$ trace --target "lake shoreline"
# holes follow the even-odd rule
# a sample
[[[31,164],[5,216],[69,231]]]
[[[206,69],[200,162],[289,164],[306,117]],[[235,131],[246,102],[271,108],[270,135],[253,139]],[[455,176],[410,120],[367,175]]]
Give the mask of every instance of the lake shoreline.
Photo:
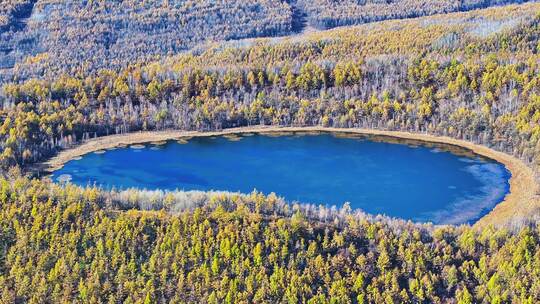
[[[510,155],[487,147],[463,140],[421,133],[367,129],[317,127],[294,127],[253,126],[249,127],[232,128],[219,131],[209,131],[209,132],[173,130],[165,131],[143,131],[117,135],[104,136],[88,140],[76,146],[60,151],[57,155],[35,167],[38,172],[50,173],[61,168],[67,162],[88,153],[125,146],[193,137],[205,137],[229,135],[248,133],[268,133],[315,132],[346,133],[364,135],[386,136],[400,139],[413,140],[429,143],[434,143],[457,146],[471,151],[476,154],[496,161],[504,165],[511,174],[509,182],[510,189],[503,201],[496,205],[493,209],[474,224],[475,227],[484,227],[489,225],[500,226],[512,225],[515,220],[520,220],[535,213],[540,207],[537,194],[538,188],[533,170],[522,161]]]

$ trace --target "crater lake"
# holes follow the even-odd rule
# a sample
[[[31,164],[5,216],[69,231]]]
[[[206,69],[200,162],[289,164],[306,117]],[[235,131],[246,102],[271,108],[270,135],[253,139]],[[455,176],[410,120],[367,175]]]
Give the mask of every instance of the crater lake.
[[[124,189],[129,188],[175,190],[215,190],[248,193],[256,189],[266,194],[273,192],[290,202],[309,203],[340,207],[347,201],[353,209],[360,209],[368,213],[439,224],[473,223],[502,201],[509,190],[510,173],[502,164],[455,146],[399,139],[390,137],[340,133],[270,133],[201,137],[197,137],[98,151],[70,161],[52,174],[53,180],[81,185],[95,185],[108,189]]]

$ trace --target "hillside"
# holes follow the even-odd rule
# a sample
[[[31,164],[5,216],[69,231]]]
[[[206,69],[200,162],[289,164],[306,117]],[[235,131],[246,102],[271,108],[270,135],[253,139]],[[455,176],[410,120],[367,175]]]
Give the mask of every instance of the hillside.
[[[306,26],[310,28],[331,28],[336,26],[358,24],[390,19],[406,18],[473,9],[506,3],[521,2],[513,0],[476,1],[461,1],[433,0],[429,2],[402,0],[388,2],[370,1],[296,1],[274,0],[224,1],[96,1],[37,0],[2,0],[0,14],[0,82],[24,79],[44,75],[51,77],[60,73],[93,73],[100,69],[110,69],[117,70],[135,62],[143,62],[181,53],[208,42],[258,37],[284,36],[303,31]],[[43,68],[29,68],[28,62],[43,64]]]
[[[288,4],[279,0],[227,1],[144,1],[61,1],[41,0],[32,2],[31,14],[17,14],[17,8],[24,7],[16,1],[7,8],[2,17],[13,26],[4,25],[5,33],[0,32],[4,48],[9,50],[0,64],[9,69],[2,73],[6,79],[26,77],[30,75],[40,75],[44,70],[20,70],[15,67],[16,73],[10,69],[15,64],[35,60],[47,60],[49,64],[46,72],[50,75],[60,72],[71,72],[76,68],[92,71],[105,68],[119,68],[131,62],[152,60],[161,56],[179,53],[194,46],[203,41],[217,41],[250,37],[284,35],[292,31],[292,13]],[[15,25],[24,22],[24,27]]]
[[[528,1],[496,0],[467,0],[463,1],[445,0],[429,0],[425,1],[409,0],[392,0],[388,1],[372,0],[317,0],[313,1],[299,0],[299,6],[303,7],[307,15],[309,25],[314,27],[326,29],[340,26],[360,24],[391,19],[397,19],[410,18],[455,12],[465,11],[499,5],[527,2]]]

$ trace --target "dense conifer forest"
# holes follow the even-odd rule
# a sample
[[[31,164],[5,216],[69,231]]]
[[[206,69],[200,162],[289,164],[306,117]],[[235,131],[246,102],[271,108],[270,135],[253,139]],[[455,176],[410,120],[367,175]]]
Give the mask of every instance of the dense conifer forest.
[[[425,1],[407,0],[391,0],[387,1],[373,0],[318,0],[312,1],[300,0],[301,6],[305,9],[308,19],[309,24],[314,27],[327,29],[339,26],[359,24],[391,19],[395,19],[410,18],[445,13],[464,11],[498,5],[513,3],[521,3],[527,1],[497,0],[490,0],[486,1],[474,0],[455,1],[451,0],[429,0]]]
[[[468,227],[435,227],[379,218],[374,219],[348,209],[332,210],[290,206],[274,196],[255,193],[244,195],[221,193],[179,193],[149,194],[160,211],[137,211],[152,209],[151,205],[140,206],[124,199],[134,193],[104,193],[94,188],[61,187],[40,181],[17,177],[1,180],[0,200],[2,207],[0,214],[2,249],[0,257],[0,294],[5,302],[156,303],[508,303],[537,303],[540,298],[540,233],[537,227],[526,227],[517,232],[488,228],[480,232]]]
[[[202,47],[211,42],[246,38],[284,36],[315,28],[320,29],[391,19],[406,18],[458,11],[524,1],[520,0],[461,1],[447,0],[415,1],[406,0],[384,1],[348,1],[262,0],[238,0],[216,1],[206,0],[188,1],[184,0],[144,1],[133,0],[115,1],[1,0],[0,5],[0,82],[21,80],[46,75],[52,78],[63,72],[71,75],[92,73],[105,68],[117,70],[135,62],[144,63]]]
[[[340,209],[288,203],[275,195],[131,190],[109,192],[96,188],[54,184],[49,179],[32,177],[30,168],[61,150],[93,137],[147,130],[180,129],[206,131],[253,125],[292,126],[325,126],[421,132],[466,140],[517,156],[538,172],[540,158],[540,4],[534,2],[475,10],[471,9],[506,3],[498,1],[432,1],[428,2],[302,1],[263,0],[259,1],[26,1],[0,1],[0,64],[3,86],[0,96],[0,298],[6,303],[166,303],[540,303],[540,247],[539,212],[518,218],[509,218],[502,227],[434,226],[361,213],[346,206]],[[357,23],[370,23],[285,37],[305,26],[324,28]],[[402,20],[372,21],[405,18],[466,10],[470,11]],[[269,36],[265,39],[240,39]]]

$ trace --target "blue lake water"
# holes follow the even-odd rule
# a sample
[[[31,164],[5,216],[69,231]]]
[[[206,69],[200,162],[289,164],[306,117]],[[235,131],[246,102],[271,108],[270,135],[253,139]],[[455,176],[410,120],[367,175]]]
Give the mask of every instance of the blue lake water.
[[[460,148],[398,140],[389,138],[358,136],[347,138],[341,135],[324,133],[316,135],[292,134],[281,136],[254,135],[235,138],[217,137],[196,137],[183,144],[171,140],[164,145],[147,144],[141,150],[130,147],[107,151],[103,153],[91,153],[70,162],[52,175],[53,179],[67,179],[78,185],[96,184],[105,188],[123,188],[136,187],[149,189],[218,190],[249,193],[255,189],[266,194],[273,192],[289,201],[341,206],[345,202],[350,202],[352,208],[359,208],[371,214],[380,214],[414,220],[456,224],[473,222],[491,210],[508,192],[510,174],[502,164],[475,155]]]

